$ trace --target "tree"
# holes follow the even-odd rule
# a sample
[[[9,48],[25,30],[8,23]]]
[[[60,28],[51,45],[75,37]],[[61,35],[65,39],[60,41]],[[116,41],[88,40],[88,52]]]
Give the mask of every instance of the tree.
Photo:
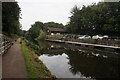
[[[41,29],[39,32],[39,35],[37,39],[38,43],[41,41],[44,41],[46,37],[46,36],[45,32]]]
[[[105,2],[101,3],[90,5],[86,7],[86,6],[81,7],[83,8],[79,8],[76,6],[74,7],[71,12],[72,16],[71,15],[69,23],[66,26],[66,28],[67,32],[71,33],[80,34],[97,35],[96,34],[106,35],[104,34],[114,36],[120,36],[120,22],[119,24],[120,20],[120,2],[114,3],[115,2],[110,3]]]
[[[49,22],[45,23],[44,24],[46,28],[48,27],[59,28],[64,28],[64,25],[61,23]]]
[[[32,27],[28,30],[29,34],[33,40],[34,42],[34,39],[38,37],[39,35],[39,33],[40,29],[44,30],[44,24],[42,22],[36,21],[38,22],[34,22],[36,23],[30,26]]]
[[[19,6],[17,2],[3,2],[2,5],[2,27],[3,25],[2,30],[3,32],[9,34],[19,34],[20,30],[20,25],[19,20],[21,11]]]
[[[35,39],[39,36],[40,30],[44,31],[45,33],[45,28],[43,23],[39,21],[36,21],[35,23],[31,25],[31,28],[27,31],[25,35],[26,39],[29,39],[27,40],[34,42],[32,43],[37,43],[37,41]]]

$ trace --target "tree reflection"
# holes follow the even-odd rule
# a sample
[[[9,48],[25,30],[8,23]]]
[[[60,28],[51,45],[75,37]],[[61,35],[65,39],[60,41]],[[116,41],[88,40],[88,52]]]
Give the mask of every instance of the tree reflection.
[[[70,65],[70,66],[69,70],[74,74],[72,75],[81,74],[82,76],[91,77],[93,79],[109,78],[119,78],[120,75],[119,74],[120,70],[119,72],[120,63],[119,65],[120,60],[118,58],[116,59],[117,58],[111,59],[113,58],[109,58],[105,59],[107,58],[93,56],[91,52],[89,51],[84,52],[82,51],[71,49],[67,46],[63,44],[50,43],[46,44],[46,49],[44,46],[44,52],[42,53],[47,54],[50,56],[58,55],[62,55],[64,53],[69,56],[66,58],[69,60],[68,65]],[[53,47],[50,46],[53,45]]]
[[[72,51],[68,51],[70,52],[66,54],[69,56],[69,63],[67,63],[71,65],[70,71],[71,71],[74,75],[79,73],[80,71],[81,73],[81,74],[87,77],[98,78],[119,78],[119,69],[118,69],[120,66],[118,63],[119,63],[119,61],[118,59],[116,63],[116,59],[115,61],[110,59],[105,59],[101,57],[96,57],[86,56],[82,54],[80,53],[82,52]]]

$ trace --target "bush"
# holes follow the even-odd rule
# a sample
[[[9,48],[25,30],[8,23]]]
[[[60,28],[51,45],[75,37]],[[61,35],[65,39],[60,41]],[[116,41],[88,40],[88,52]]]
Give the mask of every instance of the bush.
[[[44,30],[40,30],[40,33],[38,39],[37,37],[38,43],[40,39],[40,41],[43,40],[41,41],[45,40],[46,36],[45,32],[42,31]]]
[[[27,40],[25,41],[27,46],[30,48],[32,48],[35,52],[35,53],[39,55],[39,47],[31,42],[28,42]]]

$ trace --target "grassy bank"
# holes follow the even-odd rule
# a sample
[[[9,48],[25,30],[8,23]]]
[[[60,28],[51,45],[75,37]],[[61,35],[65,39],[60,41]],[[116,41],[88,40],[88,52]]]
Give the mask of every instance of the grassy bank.
[[[63,35],[47,35],[47,38],[50,39],[62,39],[63,37]]]
[[[37,55],[35,53],[33,49],[32,51],[32,49],[27,47],[26,44],[26,43],[23,39],[21,46],[22,52],[24,56],[26,63],[28,75],[29,78],[51,78],[52,76],[52,75],[45,65],[42,63],[43,62],[39,60]]]

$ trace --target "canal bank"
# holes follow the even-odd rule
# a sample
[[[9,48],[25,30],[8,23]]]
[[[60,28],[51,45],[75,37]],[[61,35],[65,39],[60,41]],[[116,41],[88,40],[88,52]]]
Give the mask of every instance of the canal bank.
[[[116,57],[113,55],[118,54],[118,55],[116,55],[117,56],[120,55],[119,53],[120,53],[120,47],[117,47],[117,46],[108,46],[109,45],[91,44],[91,43],[81,43],[81,42],[74,42],[75,41],[53,40],[53,39],[46,39],[46,41],[48,41],[48,42],[60,43],[61,44],[71,45],[71,49],[72,47],[76,47],[82,49],[92,50],[92,51],[95,51],[98,50],[98,51],[104,51],[105,52],[105,54],[99,54],[103,56],[105,55],[105,56],[109,56],[109,57]],[[108,53],[112,53],[112,54],[107,54],[106,52],[108,52]],[[115,52],[115,53],[114,52]],[[113,54],[114,53],[114,54]]]
[[[22,39],[21,45],[21,49],[26,63],[28,75],[29,78],[50,78],[54,77],[51,73],[43,63],[42,61],[38,59],[38,57],[35,53],[33,49],[29,48],[30,47],[26,46],[26,42],[23,40]]]
[[[119,78],[119,66],[120,68],[119,61],[120,57],[118,55],[118,59],[117,57],[112,57],[112,58],[105,55],[104,57],[99,55],[100,54],[111,54],[111,52],[103,51],[105,50],[98,51],[97,49],[95,50],[86,49],[85,46],[78,46],[69,44],[59,43],[44,41],[40,41],[40,46],[39,44],[40,51],[38,51],[39,57],[37,56],[38,59],[42,61],[50,72],[58,78],[73,78],[84,79],[99,80],[99,78],[104,79],[110,79],[112,78],[114,80]],[[32,46],[33,48],[31,49],[35,50],[36,48]],[[32,51],[33,50],[29,49],[30,51],[29,50],[30,54]],[[113,55],[112,56],[116,54],[117,53],[112,52]],[[38,70],[40,69],[35,69]]]
[[[72,45],[57,43],[51,42],[47,42],[43,45],[47,45],[45,47],[45,49],[41,54],[39,58],[39,59],[43,61],[43,62],[51,72],[54,75],[58,78],[72,78],[89,79],[97,80],[102,79],[110,79],[115,80],[119,78],[119,66],[120,68],[119,61],[120,58],[113,57],[115,58],[107,57],[102,57],[97,55],[102,53],[105,54],[104,51],[97,51],[85,49],[83,50],[82,48],[76,47]],[[105,52],[108,54],[109,54],[109,52]]]

